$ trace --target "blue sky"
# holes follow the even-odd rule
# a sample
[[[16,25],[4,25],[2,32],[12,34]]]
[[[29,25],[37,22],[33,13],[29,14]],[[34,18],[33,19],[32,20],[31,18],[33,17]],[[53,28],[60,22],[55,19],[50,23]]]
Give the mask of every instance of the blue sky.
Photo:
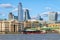
[[[21,2],[23,6],[23,8],[28,8],[30,11],[30,15],[31,17],[35,17],[39,15],[40,13],[40,15],[45,13],[49,11],[51,11],[60,12],[60,0],[0,0],[0,17],[1,15],[0,19],[1,17],[4,18],[8,18],[8,16],[9,12],[10,12],[17,9],[19,1],[20,2]],[[14,15],[18,15],[16,14],[19,12],[15,11],[13,13]],[[48,18],[42,15],[42,16],[46,21],[47,19]]]

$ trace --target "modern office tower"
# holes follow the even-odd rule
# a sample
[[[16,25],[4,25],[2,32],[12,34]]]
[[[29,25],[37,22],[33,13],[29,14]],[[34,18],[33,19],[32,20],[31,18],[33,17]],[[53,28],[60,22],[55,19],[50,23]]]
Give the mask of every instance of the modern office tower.
[[[42,19],[40,15],[38,15],[37,18],[37,20],[43,20],[43,17]]]
[[[21,22],[23,21],[23,14],[22,3],[19,3],[18,8],[18,21]]]
[[[24,21],[29,20],[27,19],[31,19],[29,14],[29,10],[28,9],[24,9]]]
[[[14,16],[14,19],[18,20],[18,16]]]
[[[58,13],[56,12],[50,12],[48,13],[49,19],[49,21],[57,21],[58,17]]]
[[[40,15],[39,17],[39,20],[43,20],[43,17],[42,19]]]
[[[14,19],[14,16],[11,11],[8,16],[9,18],[8,19],[10,20]]]

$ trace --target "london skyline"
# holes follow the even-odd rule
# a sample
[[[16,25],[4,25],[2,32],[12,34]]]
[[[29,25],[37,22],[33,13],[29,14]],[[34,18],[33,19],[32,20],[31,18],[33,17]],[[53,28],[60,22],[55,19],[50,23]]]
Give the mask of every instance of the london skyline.
[[[2,16],[2,18],[7,18],[9,13],[12,12],[14,15],[19,15],[17,14],[18,12],[17,11],[18,4],[20,2],[22,3],[22,6],[23,6],[23,10],[24,8],[28,8],[30,10],[29,13],[31,17],[36,17],[38,14],[43,14],[49,11],[55,11],[55,12],[60,12],[60,6],[59,5],[60,4],[60,1],[59,0],[50,0],[50,1],[48,0],[45,1],[45,0],[27,0],[27,1],[26,0],[14,0],[12,1],[12,0],[2,0],[0,1],[0,16]],[[47,19],[46,16],[45,19]],[[44,17],[43,18],[44,19]],[[0,18],[1,18],[1,17]]]

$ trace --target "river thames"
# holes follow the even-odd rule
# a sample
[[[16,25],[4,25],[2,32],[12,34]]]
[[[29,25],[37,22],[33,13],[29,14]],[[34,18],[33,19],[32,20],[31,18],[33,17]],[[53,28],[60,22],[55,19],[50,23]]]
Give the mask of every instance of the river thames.
[[[0,34],[0,40],[60,40],[60,34]]]

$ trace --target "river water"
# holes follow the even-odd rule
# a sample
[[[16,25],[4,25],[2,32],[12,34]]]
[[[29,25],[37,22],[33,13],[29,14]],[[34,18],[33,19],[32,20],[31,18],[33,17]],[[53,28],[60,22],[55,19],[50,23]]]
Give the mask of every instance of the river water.
[[[60,40],[60,34],[0,34],[0,40]]]

